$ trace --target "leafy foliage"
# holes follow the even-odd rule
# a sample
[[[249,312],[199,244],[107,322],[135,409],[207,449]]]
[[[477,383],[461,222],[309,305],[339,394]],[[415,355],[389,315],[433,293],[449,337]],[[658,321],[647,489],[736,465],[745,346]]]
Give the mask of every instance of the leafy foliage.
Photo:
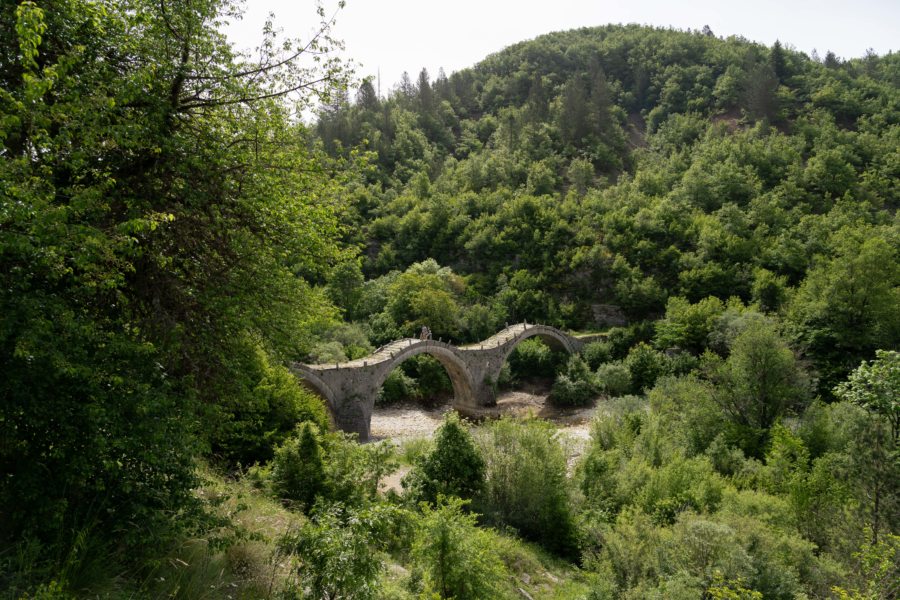
[[[360,509],[344,508],[338,504],[327,508],[323,507],[315,513],[312,520],[298,530],[285,535],[279,542],[281,554],[296,557],[295,565],[297,580],[292,596],[302,598],[335,600],[339,598],[364,599],[375,598],[377,591],[375,584],[378,575],[384,567],[380,557],[370,549],[371,540],[388,523],[388,515],[383,507],[369,507]]]
[[[434,436],[434,446],[430,452],[421,456],[402,483],[414,499],[434,504],[438,502],[439,497],[455,497],[470,500],[482,491],[484,484],[484,474],[485,464],[467,429],[456,412],[449,412]]]
[[[506,573],[487,532],[476,526],[476,515],[467,513],[464,509],[465,503],[458,498],[447,499],[442,497],[436,506],[424,505],[422,515],[419,520],[412,550],[413,561],[424,573],[424,596],[429,597],[433,594],[440,598],[452,598],[460,600],[501,597]]]
[[[476,508],[489,523],[502,524],[515,528],[522,536],[537,541],[549,549],[564,555],[571,555],[576,549],[576,533],[574,519],[569,502],[570,493],[566,477],[566,462],[564,453],[549,424],[536,420],[519,421],[503,418],[491,424],[478,441],[485,464],[485,485],[483,493],[476,499]]]
[[[327,20],[309,50],[320,54],[318,65],[303,64],[305,42],[276,42],[270,30],[259,63],[234,53],[217,27],[235,7],[228,1],[165,5],[139,0],[122,4],[70,2],[11,4],[2,14],[0,118],[0,207],[0,371],[0,436],[2,542],[46,544],[44,558],[67,556],[83,532],[104,530],[122,546],[112,555],[138,560],[198,524],[193,459],[211,445],[232,459],[264,458],[302,412],[322,414],[294,390],[279,362],[308,345],[308,322],[333,314],[305,280],[338,254],[332,181],[325,177],[302,127],[293,124],[284,97],[293,91],[325,91],[342,79],[342,65],[329,58],[332,44]]]

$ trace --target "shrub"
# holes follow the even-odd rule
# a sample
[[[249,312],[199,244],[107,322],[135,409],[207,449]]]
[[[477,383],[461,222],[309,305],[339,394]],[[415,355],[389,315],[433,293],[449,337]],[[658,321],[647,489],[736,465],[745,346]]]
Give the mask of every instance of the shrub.
[[[637,503],[657,524],[666,525],[674,523],[680,512],[687,510],[710,513],[715,511],[721,501],[724,487],[724,482],[714,471],[710,462],[706,457],[696,457],[688,459],[678,458],[653,471],[649,479],[638,495]]]
[[[410,358],[390,373],[383,384],[376,399],[376,403],[387,404],[408,400],[421,400],[434,401],[452,394],[452,384],[444,367],[437,359],[424,354]]]
[[[711,384],[693,376],[666,376],[659,379],[653,389],[648,392],[647,396],[653,411],[659,414],[681,437],[687,455],[702,454],[717,436],[721,435],[726,424],[720,408],[714,400],[715,390]]]
[[[545,378],[549,379],[554,376],[557,359],[551,349],[542,341],[536,338],[531,338],[519,343],[509,356],[508,360],[513,378],[519,380],[526,379]]]
[[[549,549],[562,555],[573,556],[576,550],[576,534],[574,521],[570,506],[565,453],[554,435],[555,431],[550,424],[537,420],[517,420],[502,418],[488,426],[478,440],[486,464],[484,492],[477,497],[477,510],[483,513],[487,522],[514,528],[524,537],[536,541]]]
[[[434,401],[451,395],[453,390],[451,381],[444,366],[435,358],[426,354],[421,354],[410,359],[403,364],[407,371],[416,381],[416,398],[421,400]]]
[[[631,372],[619,361],[602,364],[596,369],[596,378],[597,384],[600,390],[607,395],[613,397],[621,396],[631,391]]]
[[[675,296],[668,299],[665,318],[655,324],[656,331],[655,342],[656,347],[664,349],[676,347],[697,353],[702,352],[706,347],[709,334],[713,327],[718,316],[726,309],[722,301],[715,297],[711,296],[692,304],[683,297]]]
[[[573,355],[569,359],[563,372],[558,376],[552,388],[549,400],[552,404],[559,406],[583,406],[590,403],[598,391],[593,373],[590,370],[586,362],[577,355]]]
[[[612,357],[612,347],[610,343],[605,341],[591,342],[585,345],[582,351],[582,356],[592,370],[596,370],[601,365],[610,361]]]
[[[414,467],[402,483],[417,500],[435,503],[440,496],[455,496],[466,499],[472,499],[484,486],[484,463],[469,433],[455,412],[449,412],[435,435],[433,450],[418,459]]]
[[[303,511],[313,505],[316,497],[325,491],[325,475],[323,453],[319,438],[319,429],[313,424],[305,421],[297,428],[297,435],[290,438],[276,450],[273,462],[271,480],[273,493],[280,499],[296,502]]]
[[[279,540],[279,553],[283,555],[294,555],[301,559],[293,562],[296,567],[296,581],[288,585],[286,596],[314,600],[326,598],[339,598],[351,600],[364,600],[377,597],[375,583],[384,566],[377,552],[373,552],[372,541],[380,539],[382,531],[388,519],[388,508],[377,506],[360,509],[344,508],[338,504],[325,508],[320,507],[309,522],[299,529],[284,536]]]
[[[418,389],[415,380],[405,374],[402,368],[398,367],[391,371],[391,372],[385,380],[376,398],[376,404],[390,404],[416,397],[418,393]]]
[[[376,500],[379,481],[386,475],[394,471],[397,465],[392,445],[387,442],[361,444],[357,442],[355,434],[340,432],[332,432],[323,437],[327,494],[329,500],[353,506],[359,506]]]
[[[655,383],[657,378],[666,372],[666,357],[642,341],[630,350],[623,364],[628,368],[635,391],[645,391],[651,388]]]
[[[427,505],[423,506],[423,514],[417,526],[412,555],[416,565],[424,574],[424,598],[436,593],[441,598],[452,598],[456,600],[476,600],[501,597],[503,592],[502,583],[506,578],[506,571],[495,550],[489,533],[476,527],[476,515],[464,513],[465,502],[457,498],[442,499],[435,509]]]
[[[262,349],[256,348],[255,353],[247,367],[248,381],[244,387],[249,391],[229,397],[217,406],[218,415],[210,437],[213,452],[231,464],[240,463],[245,465],[272,460],[276,446],[284,442],[293,432],[298,422],[310,421],[323,431],[329,428],[329,419],[326,407],[322,399],[300,385],[295,376],[284,367],[273,363]]]
[[[607,335],[606,341],[609,345],[612,359],[624,359],[630,349],[636,344],[640,342],[646,342],[652,339],[654,330],[652,322],[640,322],[624,327],[619,327],[611,328]]]
[[[313,423],[302,423],[297,429],[297,433],[277,449],[271,470],[271,484],[273,493],[280,499],[296,503],[304,510],[310,509],[316,497],[353,506],[365,504],[376,499],[378,482],[396,467],[392,447],[385,443],[361,445],[355,441],[353,435],[340,432],[321,434]],[[254,476],[265,477],[265,472],[254,470]]]

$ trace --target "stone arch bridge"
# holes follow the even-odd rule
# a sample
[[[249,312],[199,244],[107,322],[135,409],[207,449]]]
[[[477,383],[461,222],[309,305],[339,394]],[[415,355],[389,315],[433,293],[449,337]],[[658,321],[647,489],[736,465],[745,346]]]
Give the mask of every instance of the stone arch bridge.
[[[345,363],[310,365],[295,362],[290,365],[292,371],[306,386],[326,400],[337,427],[345,431],[356,433],[363,442],[369,439],[370,423],[376,397],[382,385],[392,370],[411,357],[422,353],[431,355],[444,366],[452,383],[454,395],[454,406],[461,410],[494,405],[496,401],[496,382],[505,361],[516,346],[525,339],[537,336],[554,349],[578,354],[586,343],[599,339],[600,335],[573,336],[551,326],[520,323],[506,328],[482,342],[458,347],[442,341],[406,338],[395,341],[379,349],[372,355]]]

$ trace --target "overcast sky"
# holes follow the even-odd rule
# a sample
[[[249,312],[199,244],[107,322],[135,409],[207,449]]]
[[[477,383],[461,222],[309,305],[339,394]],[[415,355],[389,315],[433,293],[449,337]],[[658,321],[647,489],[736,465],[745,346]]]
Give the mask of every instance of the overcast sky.
[[[374,75],[380,69],[382,94],[386,94],[406,70],[413,79],[424,66],[434,78],[440,66],[448,73],[473,65],[486,56],[509,45],[553,31],[615,23],[633,23],[699,29],[708,24],[717,36],[739,35],[771,46],[776,39],[808,54],[815,48],[822,57],[830,49],[842,58],[860,57],[870,48],[879,54],[900,50],[900,0],[755,0],[736,2],[729,0],[694,0],[686,3],[672,0],[604,0],[586,1],[564,0],[456,0],[452,2],[433,2],[426,0],[347,0],[345,8],[338,12],[335,35],[346,42],[346,55],[361,65],[357,71],[360,76]],[[270,12],[275,14],[275,25],[291,37],[307,37],[316,22],[313,0],[248,0],[243,20],[230,26],[227,34],[238,48],[250,49],[258,45],[264,21]],[[338,2],[325,0],[326,9],[332,11]]]

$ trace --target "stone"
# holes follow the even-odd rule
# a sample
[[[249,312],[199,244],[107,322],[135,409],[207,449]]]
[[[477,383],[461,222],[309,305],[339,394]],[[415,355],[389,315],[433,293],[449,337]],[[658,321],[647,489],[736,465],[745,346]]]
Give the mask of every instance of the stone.
[[[347,432],[356,433],[361,441],[368,441],[372,413],[378,391],[392,370],[404,361],[418,354],[427,353],[439,361],[446,370],[453,386],[455,407],[461,410],[492,406],[496,403],[495,392],[491,383],[497,380],[500,370],[513,349],[526,338],[539,337],[556,350],[565,350],[571,354],[580,352],[588,339],[572,336],[551,326],[518,324],[506,328],[483,342],[464,347],[431,343],[427,340],[407,338],[390,343],[368,357],[333,366],[292,363],[289,367],[305,386],[325,399],[337,428]]]

